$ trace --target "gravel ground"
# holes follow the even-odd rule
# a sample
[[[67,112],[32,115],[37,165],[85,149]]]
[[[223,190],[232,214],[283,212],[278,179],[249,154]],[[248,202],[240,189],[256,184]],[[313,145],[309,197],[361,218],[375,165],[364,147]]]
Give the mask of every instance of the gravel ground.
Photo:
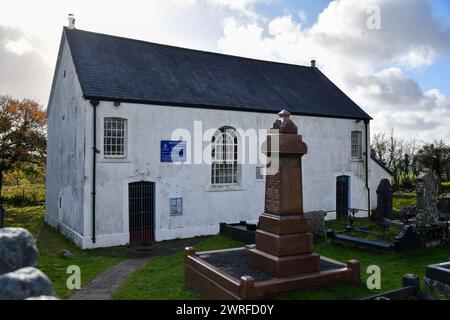
[[[212,254],[202,255],[199,257],[214,266],[223,270],[235,278],[239,279],[243,276],[249,276],[253,277],[257,281],[265,281],[273,279],[274,277],[264,272],[257,269],[248,263],[245,252],[245,250],[238,250],[236,251],[220,252]],[[341,267],[326,261],[321,260],[320,267],[321,271],[331,270],[340,268]]]

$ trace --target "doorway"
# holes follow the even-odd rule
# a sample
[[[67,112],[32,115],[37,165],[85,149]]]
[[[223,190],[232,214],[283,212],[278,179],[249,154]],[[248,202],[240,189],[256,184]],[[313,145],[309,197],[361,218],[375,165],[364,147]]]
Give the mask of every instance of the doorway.
[[[155,182],[136,182],[134,183],[130,183],[128,187],[129,211],[129,226],[130,242],[154,241],[154,230],[155,198]]]
[[[349,208],[349,202],[350,176],[339,176],[336,180],[336,219],[344,218],[348,218]]]

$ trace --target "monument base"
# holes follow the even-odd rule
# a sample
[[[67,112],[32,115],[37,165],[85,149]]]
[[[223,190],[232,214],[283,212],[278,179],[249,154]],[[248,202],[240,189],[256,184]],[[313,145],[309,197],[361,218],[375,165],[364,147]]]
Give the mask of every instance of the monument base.
[[[304,254],[282,257],[278,257],[269,253],[256,249],[254,245],[252,246],[247,246],[246,251],[247,257],[250,264],[276,277],[285,277],[311,273],[315,273],[320,271],[320,255],[313,253]]]
[[[246,248],[235,249],[196,253],[193,248],[187,248],[185,259],[185,281],[186,287],[209,299],[238,300],[265,299],[281,294],[301,290],[343,284],[360,284],[360,265],[358,261],[353,260],[345,264],[323,257],[319,257],[319,268],[317,272],[306,273],[284,277],[276,277],[265,271],[256,268],[248,261]]]

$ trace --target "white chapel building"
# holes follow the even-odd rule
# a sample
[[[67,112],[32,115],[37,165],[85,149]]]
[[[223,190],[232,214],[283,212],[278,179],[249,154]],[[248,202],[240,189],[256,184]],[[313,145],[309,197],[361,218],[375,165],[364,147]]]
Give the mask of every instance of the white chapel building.
[[[48,107],[48,147],[45,221],[82,248],[92,248],[124,245],[138,241],[156,241],[216,234],[221,222],[255,221],[264,210],[264,165],[260,160],[251,162],[248,147],[265,142],[264,134],[251,143],[250,132],[267,132],[283,109],[288,111],[308,147],[308,153],[303,158],[303,190],[305,211],[329,210],[328,219],[344,214],[351,208],[370,210],[376,206],[376,188],[382,178],[390,179],[390,174],[379,164],[370,158],[370,117],[326,77],[315,65],[302,66],[251,59],[169,46],[68,28],[64,27]]]

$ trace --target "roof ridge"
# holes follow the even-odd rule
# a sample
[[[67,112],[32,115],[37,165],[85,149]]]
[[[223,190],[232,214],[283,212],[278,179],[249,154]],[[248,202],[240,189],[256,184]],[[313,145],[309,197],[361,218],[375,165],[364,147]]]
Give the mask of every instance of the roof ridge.
[[[271,61],[267,61],[181,47],[75,29],[69,29],[65,27],[63,33],[70,49],[84,98],[100,98],[104,100],[151,104],[162,102],[168,105],[196,106],[214,109],[241,110],[260,112],[271,110],[279,105],[293,113],[333,117],[359,119],[372,119],[369,115],[331,81],[317,68]]]
[[[79,29],[70,29],[65,26],[64,29],[65,32],[78,32],[89,33],[95,35],[114,38],[123,40],[127,41],[136,42],[170,48],[175,49],[193,51],[198,53],[202,53],[206,54],[223,56],[225,57],[239,59],[243,59],[257,62],[270,63],[289,66],[304,68],[308,70],[316,70],[317,68],[309,66],[277,61],[259,59],[255,58],[241,56],[223,53],[211,51],[190,48],[174,45],[160,43],[138,39],[131,38],[127,37],[95,32]]]

